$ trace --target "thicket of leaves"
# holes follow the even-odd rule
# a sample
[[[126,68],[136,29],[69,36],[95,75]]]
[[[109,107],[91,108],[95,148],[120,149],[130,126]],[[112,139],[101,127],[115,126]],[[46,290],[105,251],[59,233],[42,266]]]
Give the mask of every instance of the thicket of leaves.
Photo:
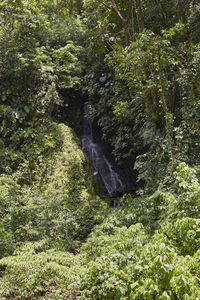
[[[199,41],[197,37],[199,30],[198,24],[199,4],[195,1],[175,1],[167,2],[162,0],[159,6],[157,1],[132,1],[136,4],[133,8],[134,13],[139,14],[136,2],[142,2],[144,29],[141,33],[134,14],[128,17],[136,21],[130,45],[125,46],[117,40],[123,32],[117,30],[120,21],[118,17],[113,18],[114,11],[108,9],[99,1],[86,1],[89,8],[98,11],[100,15],[97,22],[97,26],[89,31],[88,40],[95,53],[95,58],[93,55],[93,68],[88,69],[85,78],[85,82],[92,107],[91,114],[101,128],[104,139],[112,146],[114,156],[119,163],[130,169],[130,160],[133,166],[137,156],[135,167],[139,173],[139,178],[145,182],[145,190],[150,193],[154,191],[159,184],[160,179],[164,178],[171,160],[184,161],[194,166],[199,166],[199,120],[197,115],[199,94],[198,80],[199,72]],[[124,16],[128,16],[128,2],[116,1],[118,9]],[[97,31],[98,42],[94,43],[93,31]],[[94,47],[98,43],[98,50]],[[112,24],[115,31],[111,30]],[[162,18],[162,22],[157,21]]]
[[[200,222],[199,215],[200,211],[199,200],[199,183],[194,173],[195,172],[183,163],[171,175],[171,184],[168,183],[166,192],[164,185],[162,190],[157,190],[155,194],[148,198],[133,198],[126,195],[121,199],[120,205],[102,224],[97,226],[87,241],[82,247],[82,252],[87,268],[82,278],[82,299],[194,299],[198,299],[200,295],[199,273]]]
[[[73,255],[73,254],[56,250],[48,250],[45,252],[44,244],[40,242],[32,244],[28,243],[16,251],[15,255],[1,260],[0,267],[6,266],[6,270],[4,274],[4,277],[1,283],[0,293],[14,299],[75,299],[80,294],[79,289],[79,283],[82,267],[78,257]]]
[[[72,16],[69,20],[69,11],[66,4],[63,6],[46,1],[1,1],[0,6],[0,20],[1,24],[0,37],[1,42],[0,49],[0,76],[1,80],[0,89],[0,130],[1,136],[0,140],[1,148],[0,154],[2,159],[1,172],[11,173],[18,168],[19,164],[29,160],[26,156],[28,152],[25,146],[37,135],[47,127],[50,126],[49,119],[57,114],[64,101],[63,96],[65,91],[79,85],[80,81],[81,68],[77,56],[81,50],[79,46],[75,45],[72,39],[73,34],[78,31],[81,36],[78,20],[74,21]],[[32,160],[35,160],[39,152],[43,151],[39,145],[32,150]],[[48,155],[48,146],[46,142],[46,152]],[[52,140],[51,136],[46,139]]]
[[[24,244],[16,249],[13,256],[0,259],[0,268],[2,277],[0,287],[0,295],[22,300],[29,299],[67,299],[119,299],[198,299],[200,295],[200,283],[199,279],[200,269],[199,253],[200,241],[200,221],[199,217],[200,209],[199,203],[200,191],[200,186],[194,170],[182,162],[151,197],[133,198],[129,195],[124,195],[117,209],[110,213],[101,224],[96,226],[86,242],[82,245],[80,254],[74,255],[58,250],[55,237],[53,239],[56,250],[49,250],[48,240],[42,240]],[[51,226],[47,227],[53,232]]]

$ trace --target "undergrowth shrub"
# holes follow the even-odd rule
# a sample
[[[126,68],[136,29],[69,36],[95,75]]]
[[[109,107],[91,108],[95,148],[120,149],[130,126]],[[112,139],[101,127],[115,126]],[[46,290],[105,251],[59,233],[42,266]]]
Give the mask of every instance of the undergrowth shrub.
[[[182,162],[161,185],[159,190],[149,197],[136,198],[126,195],[122,198],[119,207],[110,214],[101,225],[97,225],[87,241],[80,250],[87,265],[82,278],[82,299],[102,300],[123,299],[132,299],[136,300],[145,299],[169,299],[173,300],[200,299],[200,277],[199,260],[200,234],[199,205],[199,183],[194,171]]]
[[[61,299],[75,299],[79,292],[78,284],[83,267],[82,267],[78,256],[65,252],[58,251],[54,249],[45,251],[43,252],[42,243],[28,243],[16,252],[14,256],[5,258],[0,261],[0,268],[2,277],[0,287],[0,295],[12,299],[26,300],[46,299],[50,300]]]
[[[0,257],[11,254],[14,251],[15,247],[15,243],[14,234],[12,228],[11,216],[13,208],[14,206],[16,209],[21,206],[21,189],[19,185],[15,182],[11,176],[7,175],[1,175],[0,178],[0,216],[1,220],[0,227]]]

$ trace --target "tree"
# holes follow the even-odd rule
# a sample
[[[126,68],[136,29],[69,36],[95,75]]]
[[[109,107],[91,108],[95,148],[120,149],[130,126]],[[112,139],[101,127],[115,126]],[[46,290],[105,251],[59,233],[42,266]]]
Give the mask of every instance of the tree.
[[[98,0],[98,2],[103,4],[108,10],[111,10],[116,14],[120,21],[124,29],[125,34],[126,38],[126,45],[129,45],[131,41],[131,35],[129,29],[128,22],[128,18],[124,18],[121,13],[119,9],[117,7],[115,0],[109,0],[111,4],[111,6],[106,3],[102,2],[104,1]]]

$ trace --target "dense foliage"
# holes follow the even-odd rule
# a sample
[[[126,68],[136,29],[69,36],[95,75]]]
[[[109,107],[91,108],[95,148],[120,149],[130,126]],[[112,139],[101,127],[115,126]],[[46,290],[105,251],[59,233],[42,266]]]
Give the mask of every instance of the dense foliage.
[[[105,1],[83,0],[5,0],[0,2],[0,215],[0,298],[26,300],[85,299],[97,300],[130,299],[191,300],[200,299],[200,129],[199,123],[200,93],[199,81],[200,73],[200,5],[198,0],[131,0],[109,0]],[[136,195],[125,194],[116,209],[108,207],[109,199],[101,200],[96,194],[92,179],[92,170],[86,157],[82,152],[80,142],[75,133],[81,133],[83,106],[85,101],[90,104],[90,115],[116,161],[131,175],[135,171],[138,175],[139,188]]]

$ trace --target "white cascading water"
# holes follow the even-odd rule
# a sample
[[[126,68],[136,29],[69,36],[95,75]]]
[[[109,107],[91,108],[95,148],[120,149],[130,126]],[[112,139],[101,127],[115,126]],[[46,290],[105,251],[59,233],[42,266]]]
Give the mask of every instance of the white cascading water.
[[[83,150],[87,155],[89,159],[91,164],[95,170],[94,176],[95,175],[99,174],[100,175],[108,193],[111,196],[115,195],[115,194],[123,192],[125,189],[125,185],[122,181],[119,174],[115,171],[113,166],[109,160],[106,156],[101,145],[95,142],[94,141],[92,126],[92,120],[87,115],[88,108],[86,107],[85,111],[84,120],[84,128],[82,138],[82,148]]]

